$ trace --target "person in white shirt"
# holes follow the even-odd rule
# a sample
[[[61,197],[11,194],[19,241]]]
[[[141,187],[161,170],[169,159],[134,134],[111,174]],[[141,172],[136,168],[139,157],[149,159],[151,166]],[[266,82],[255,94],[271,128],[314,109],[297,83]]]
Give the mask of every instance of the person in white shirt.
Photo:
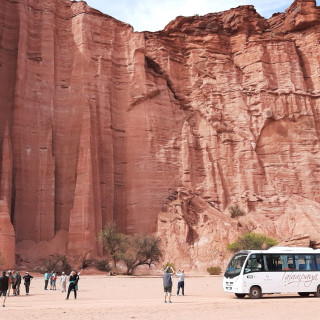
[[[66,292],[67,275],[66,277],[65,272],[62,272],[62,274],[60,278],[60,280],[61,288],[62,292]]]
[[[181,287],[182,291],[182,295],[184,295],[184,279],[185,277],[184,270],[180,271],[179,269],[176,273],[177,276],[179,277],[178,282],[177,295],[179,295],[180,289]]]

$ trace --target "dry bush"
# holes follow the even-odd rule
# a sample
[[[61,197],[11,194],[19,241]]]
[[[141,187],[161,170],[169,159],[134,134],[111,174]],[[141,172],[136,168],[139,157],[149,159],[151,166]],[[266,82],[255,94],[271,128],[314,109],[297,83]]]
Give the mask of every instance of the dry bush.
[[[221,267],[217,266],[212,266],[207,268],[207,272],[211,275],[220,275],[222,270],[221,271]]]
[[[239,204],[234,204],[236,205],[233,205],[229,207],[229,211],[231,215],[231,218],[236,218],[234,217],[242,216],[244,215],[244,211],[237,205]]]

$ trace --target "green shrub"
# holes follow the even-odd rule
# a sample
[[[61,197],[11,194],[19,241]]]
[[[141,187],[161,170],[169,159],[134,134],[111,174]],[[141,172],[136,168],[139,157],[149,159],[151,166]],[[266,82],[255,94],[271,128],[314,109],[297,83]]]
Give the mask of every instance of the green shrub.
[[[100,260],[96,260],[94,264],[95,268],[101,271],[105,271],[107,272],[111,271],[111,268],[109,263],[106,259],[102,259]]]
[[[217,266],[212,266],[207,268],[207,272],[211,275],[220,275],[222,270],[221,271],[221,267]]]
[[[229,211],[231,215],[231,218],[234,218],[239,216],[243,216],[244,215],[244,211],[240,209],[241,208],[237,205],[239,204],[235,204],[235,205],[229,207]]]
[[[243,235],[239,237],[238,238],[235,242],[228,245],[227,248],[229,251],[236,252],[242,250],[264,250],[276,245],[277,245],[277,240],[269,237],[263,234],[255,233],[251,232],[253,233],[248,233]]]
[[[174,263],[170,262],[166,262],[163,266],[163,270],[167,268],[168,267],[174,270],[175,270],[175,266]]]

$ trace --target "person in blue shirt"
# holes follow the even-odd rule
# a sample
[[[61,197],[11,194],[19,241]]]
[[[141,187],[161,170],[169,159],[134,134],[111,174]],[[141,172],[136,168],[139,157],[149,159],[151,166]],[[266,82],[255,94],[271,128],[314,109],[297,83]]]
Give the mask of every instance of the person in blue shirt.
[[[45,283],[44,290],[48,290],[47,287],[48,287],[49,279],[49,275],[47,271],[46,271],[44,275],[44,279]]]

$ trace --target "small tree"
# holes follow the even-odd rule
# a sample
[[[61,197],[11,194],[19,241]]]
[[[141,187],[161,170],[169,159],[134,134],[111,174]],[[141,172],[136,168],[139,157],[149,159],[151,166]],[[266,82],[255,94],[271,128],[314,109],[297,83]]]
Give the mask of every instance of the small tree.
[[[237,241],[228,245],[227,249],[230,251],[235,252],[242,250],[252,250],[267,249],[273,246],[277,245],[277,240],[266,236],[267,235],[251,232],[253,233],[248,233],[238,237]]]
[[[244,215],[244,211],[237,205],[239,204],[235,204],[235,205],[229,207],[229,211],[231,215],[231,218],[236,218],[234,217],[242,216]]]
[[[102,241],[104,248],[109,251],[111,257],[114,263],[114,264],[115,269],[118,261],[122,260],[126,250],[127,238],[124,234],[118,233],[116,231],[116,227],[115,223],[111,223],[103,228],[99,235],[98,240]]]
[[[132,274],[138,266],[143,265],[148,265],[150,269],[152,264],[159,262],[162,257],[162,253],[160,247],[160,242],[161,242],[160,238],[155,237],[151,235],[142,234],[144,235],[136,235],[128,239],[127,251],[123,259],[124,262],[127,268],[126,274]]]

